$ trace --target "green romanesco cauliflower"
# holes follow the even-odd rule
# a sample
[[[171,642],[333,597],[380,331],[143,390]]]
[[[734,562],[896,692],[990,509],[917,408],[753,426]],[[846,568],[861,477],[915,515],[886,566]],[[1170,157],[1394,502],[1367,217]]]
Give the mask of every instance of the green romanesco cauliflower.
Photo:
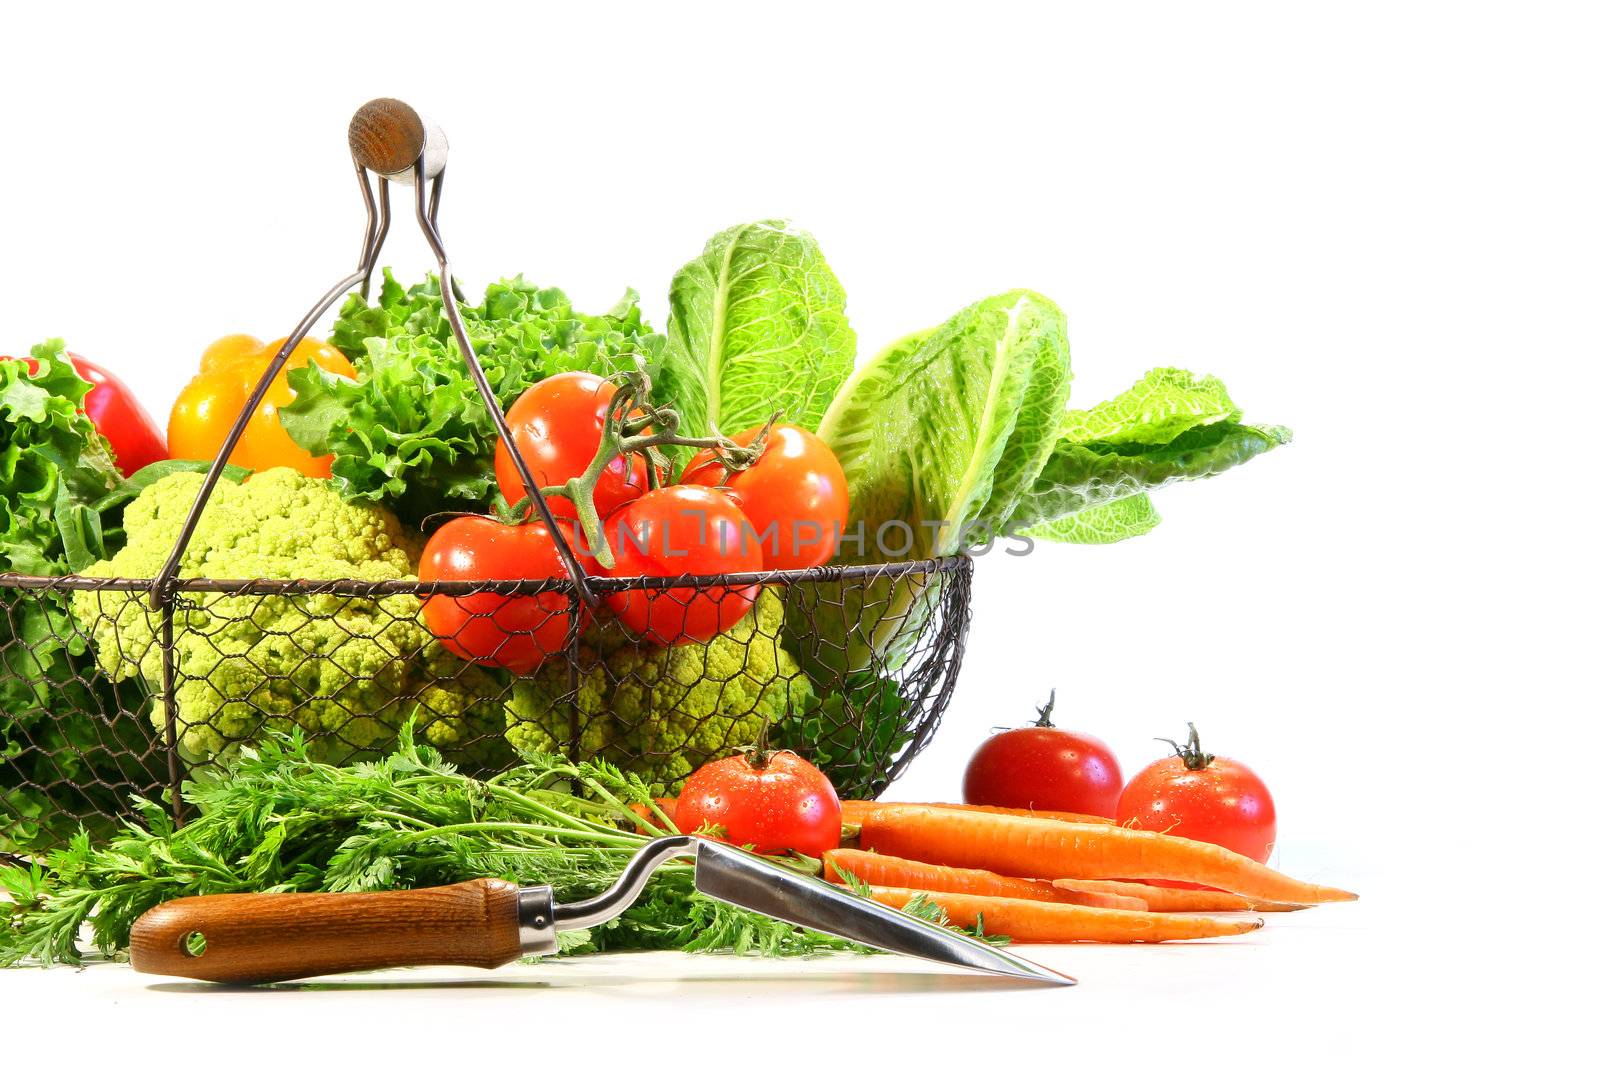
[[[206,761],[271,727],[282,730],[297,725],[309,732],[319,757],[333,762],[382,750],[412,714],[430,743],[487,760],[500,748],[503,689],[486,673],[462,662],[437,643],[419,619],[420,599],[410,594],[360,599],[327,593],[289,596],[189,592],[180,594],[173,624],[178,677],[176,734],[186,759]],[[403,579],[415,577],[415,548],[393,515],[379,507],[343,501],[329,483],[286,468],[272,468],[241,484],[219,481],[183,557],[179,576],[227,579]],[[80,591],[73,595],[72,613],[92,637],[100,667],[115,681],[137,677],[158,693],[161,685],[160,613],[150,610],[146,592]],[[125,510],[126,547],[85,571],[88,576],[153,577],[167,559],[204,476],[185,471],[150,484]],[[163,729],[168,708],[158,699],[152,718]]]
[[[579,648],[580,681],[575,700],[564,699],[570,693],[566,663],[552,663],[515,685],[506,706],[507,739],[521,751],[560,752],[582,759],[601,757],[656,784],[673,787],[706,761],[760,741],[767,727],[809,703],[813,690],[790,653],[780,646],[784,615],[783,602],[776,592],[765,590],[748,616],[709,642],[667,648],[632,643],[614,623],[593,627]],[[574,724],[578,730],[577,746],[572,745]]]

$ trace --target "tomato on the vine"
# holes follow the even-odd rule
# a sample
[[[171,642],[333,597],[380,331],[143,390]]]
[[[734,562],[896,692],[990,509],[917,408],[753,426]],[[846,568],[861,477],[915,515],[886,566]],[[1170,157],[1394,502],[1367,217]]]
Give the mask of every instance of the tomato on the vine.
[[[1203,751],[1192,722],[1187,745],[1171,742],[1177,754],[1152,763],[1129,781],[1116,808],[1117,821],[1131,827],[1217,844],[1259,862],[1267,861],[1276,839],[1276,814],[1272,797],[1262,779],[1243,764],[1226,757],[1216,757]]]
[[[747,518],[722,493],[699,486],[671,485],[650,491],[614,511],[605,522],[605,538],[616,559],[608,574],[618,577],[669,577],[762,571],[766,564]],[[630,631],[663,645],[706,641],[732,626],[751,610],[760,586],[713,586],[701,589],[681,588],[624,591],[608,595],[606,603]]]
[[[793,851],[814,857],[839,846],[842,828],[842,808],[836,792],[828,778],[811,763],[790,751],[732,756],[706,764],[693,773],[683,787],[673,812],[673,820],[682,831],[693,832],[709,826],[720,827],[728,842],[769,854]]]
[[[423,619],[435,637],[455,654],[478,663],[498,666],[519,674],[530,673],[548,657],[560,652],[573,630],[568,597],[559,592],[515,596],[482,591],[462,596],[433,595],[426,598],[422,610]],[[418,570],[419,581],[484,580],[536,580],[568,577],[549,528],[539,521],[511,525],[485,516],[461,516],[441,526],[428,540]],[[562,534],[571,544],[572,524],[557,519]]]
[[[1114,815],[1123,783],[1119,764],[1107,744],[1089,735],[1057,728],[1050,721],[1055,696],[1053,691],[1035,726],[1001,731],[982,743],[971,758],[964,778],[964,796],[966,803],[1051,811],[1060,811],[1108,817]]]
[[[606,413],[617,388],[604,378],[588,372],[568,372],[550,376],[527,389],[511,406],[505,415],[512,438],[539,488],[563,484],[583,474],[600,449]],[[597,513],[603,518],[622,504],[641,496],[648,487],[646,457],[636,454],[615,456],[606,466],[593,490]],[[528,495],[506,442],[496,441],[494,465],[497,483],[507,502],[514,505]],[[578,515],[571,500],[551,496],[546,500],[554,516],[572,518]]]
[[[730,474],[712,450],[703,450],[691,459],[680,480],[684,483],[721,488],[750,521],[761,542],[767,566],[773,569],[800,569],[825,564],[835,555],[849,509],[845,475],[832,450],[816,435],[799,426],[781,423],[771,426],[761,456],[747,469]],[[731,438],[738,447],[749,447],[764,430],[757,426]]]

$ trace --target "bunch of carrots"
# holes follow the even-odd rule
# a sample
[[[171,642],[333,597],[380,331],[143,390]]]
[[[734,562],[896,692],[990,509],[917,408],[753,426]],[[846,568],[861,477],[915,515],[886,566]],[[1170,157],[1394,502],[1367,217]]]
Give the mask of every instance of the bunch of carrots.
[[[1023,942],[1042,943],[1080,941],[1126,943],[1194,939],[1246,933],[1264,924],[1258,913],[1296,910],[1316,904],[1357,899],[1354,893],[1297,880],[1222,847],[1170,835],[1126,828],[1099,816],[969,805],[842,801],[844,824],[859,827],[857,847],[831,849],[822,855],[823,875],[832,882],[863,884],[875,900],[900,908],[920,894],[943,908],[954,923]],[[1205,888],[1182,888],[1148,884],[1147,880],[1188,882]],[[1251,913],[1237,918],[1183,913],[1194,912]],[[670,799],[662,807],[671,815]]]

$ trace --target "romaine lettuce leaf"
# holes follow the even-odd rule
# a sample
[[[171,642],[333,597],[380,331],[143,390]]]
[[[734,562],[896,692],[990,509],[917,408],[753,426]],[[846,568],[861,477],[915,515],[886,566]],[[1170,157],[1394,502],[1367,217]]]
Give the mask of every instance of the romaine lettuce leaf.
[[[1282,427],[1245,425],[1220,380],[1173,368],[1154,369],[1126,392],[1091,409],[1068,413],[1059,439],[1042,471],[1011,517],[1011,528],[1030,538],[1075,543],[1105,543],[1148,532],[1160,521],[1148,502],[1090,516],[1089,512],[1130,499],[1169,483],[1212,477],[1291,440],[1291,432]]]
[[[815,430],[829,404],[854,365],[856,338],[845,314],[845,294],[812,236],[777,220],[735,226],[710,238],[702,254],[677,271],[671,286],[667,345],[656,390],[657,401],[675,408],[682,417],[681,431],[701,437],[715,431],[731,434],[759,425],[780,409],[784,421]]]
[[[897,341],[854,373],[827,411],[818,432],[840,460],[850,489],[850,527],[864,527],[866,542],[841,554],[839,562],[882,562],[950,555],[996,536],[1038,477],[1062,429],[1071,379],[1065,316],[1051,301],[1037,294],[1019,289],[974,303],[933,331]],[[891,525],[906,530],[908,537],[879,538]]]
[[[953,554],[988,541],[1006,527],[1015,508],[1035,482],[1061,431],[1071,379],[1065,316],[1051,301],[1035,293],[1019,290],[984,299],[964,309],[937,329],[895,342],[854,373],[829,408],[817,432],[840,460],[851,492],[848,526],[836,563],[847,565],[909,561]],[[930,615],[942,582],[937,575],[799,588],[790,628],[803,665],[817,676],[840,678],[860,670],[894,670],[904,660]]]
[[[1148,533],[1159,524],[1160,518],[1147,493],[1139,493],[1071,513],[1051,521],[1022,531],[1023,535],[1039,540],[1073,544],[1108,544]]]
[[[1025,529],[1070,513],[1148,491],[1172,482],[1202,479],[1219,474],[1289,441],[1292,436],[1285,427],[1261,427],[1232,423],[1219,423],[1191,430],[1162,445],[1105,447],[1064,442],[1058,444],[1033,488],[1013,518],[1018,527]]]
[[[1241,414],[1219,379],[1171,367],[1152,369],[1126,391],[1087,410],[1069,410],[1062,426],[1061,440],[1084,444],[1164,444],[1182,433],[1211,423],[1238,420]]]

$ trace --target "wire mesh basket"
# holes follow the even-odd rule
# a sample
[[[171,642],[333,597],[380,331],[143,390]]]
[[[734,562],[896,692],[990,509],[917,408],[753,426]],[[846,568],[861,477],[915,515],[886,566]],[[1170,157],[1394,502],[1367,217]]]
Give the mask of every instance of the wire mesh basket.
[[[373,101],[352,121],[351,143],[368,217],[360,263],[310,310],[265,371],[197,492],[165,566],[154,577],[0,576],[0,853],[41,853],[84,824],[91,831],[129,813],[136,797],[168,806],[182,820],[182,783],[274,730],[302,729],[319,758],[340,763],[379,755],[407,725],[458,763],[489,776],[513,764],[520,749],[608,759],[670,790],[701,763],[760,741],[794,749],[819,763],[844,796],[875,797],[929,742],[954,689],[969,621],[972,560],[965,556],[864,566],[669,578],[600,577],[587,574],[562,536],[555,537],[568,577],[537,581],[449,581],[206,577],[185,555],[247,421],[294,348],[338,298],[369,281],[390,221],[389,182],[414,184],[416,217],[438,261],[443,303],[459,348],[503,440],[510,434],[460,321],[451,275],[436,224],[443,173],[443,137],[398,101]],[[556,652],[522,673],[453,652],[419,620],[428,598],[451,598],[476,649],[533,640]],[[714,636],[638,638],[605,607],[623,594],[641,597],[668,619],[729,613]],[[562,627],[555,638],[507,623],[521,597],[552,605],[542,624]],[[510,452],[544,523],[556,526],[519,452]]]
[[[15,619],[43,597],[71,606],[73,629],[31,645],[20,636],[0,647],[0,691],[5,701],[0,767],[0,852],[54,847],[83,822],[93,829],[129,812],[132,796],[170,805],[188,776],[218,763],[271,730],[303,729],[320,757],[340,763],[383,753],[406,721],[458,763],[489,775],[513,764],[518,748],[606,758],[669,789],[700,763],[765,738],[815,759],[845,795],[874,796],[929,742],[954,689],[969,618],[971,559],[953,558],[869,568],[824,568],[705,580],[593,579],[601,592],[649,588],[686,603],[717,596],[735,583],[761,587],[749,616],[713,640],[666,647],[638,640],[610,618],[600,618],[536,671],[524,677],[445,653],[411,652],[420,599],[430,593],[503,597],[556,594],[577,603],[576,592],[560,583],[494,582],[459,583],[178,580],[172,607],[178,645],[127,649],[130,676],[119,678],[103,669],[94,647],[122,631],[161,632],[166,609],[149,607],[150,580],[0,575],[0,609]],[[804,655],[809,623],[829,612],[859,611],[861,589],[906,606],[900,615],[873,614],[880,636],[886,626],[902,638],[892,657],[855,666]],[[174,662],[170,688],[149,687],[132,667],[159,661],[170,651]],[[354,632],[340,630],[353,605],[376,624]],[[242,619],[263,639],[253,646],[231,640]],[[473,616],[476,624],[498,626],[492,609]],[[827,631],[853,641],[859,632],[848,627]],[[285,660],[284,645],[301,651],[299,660]]]

